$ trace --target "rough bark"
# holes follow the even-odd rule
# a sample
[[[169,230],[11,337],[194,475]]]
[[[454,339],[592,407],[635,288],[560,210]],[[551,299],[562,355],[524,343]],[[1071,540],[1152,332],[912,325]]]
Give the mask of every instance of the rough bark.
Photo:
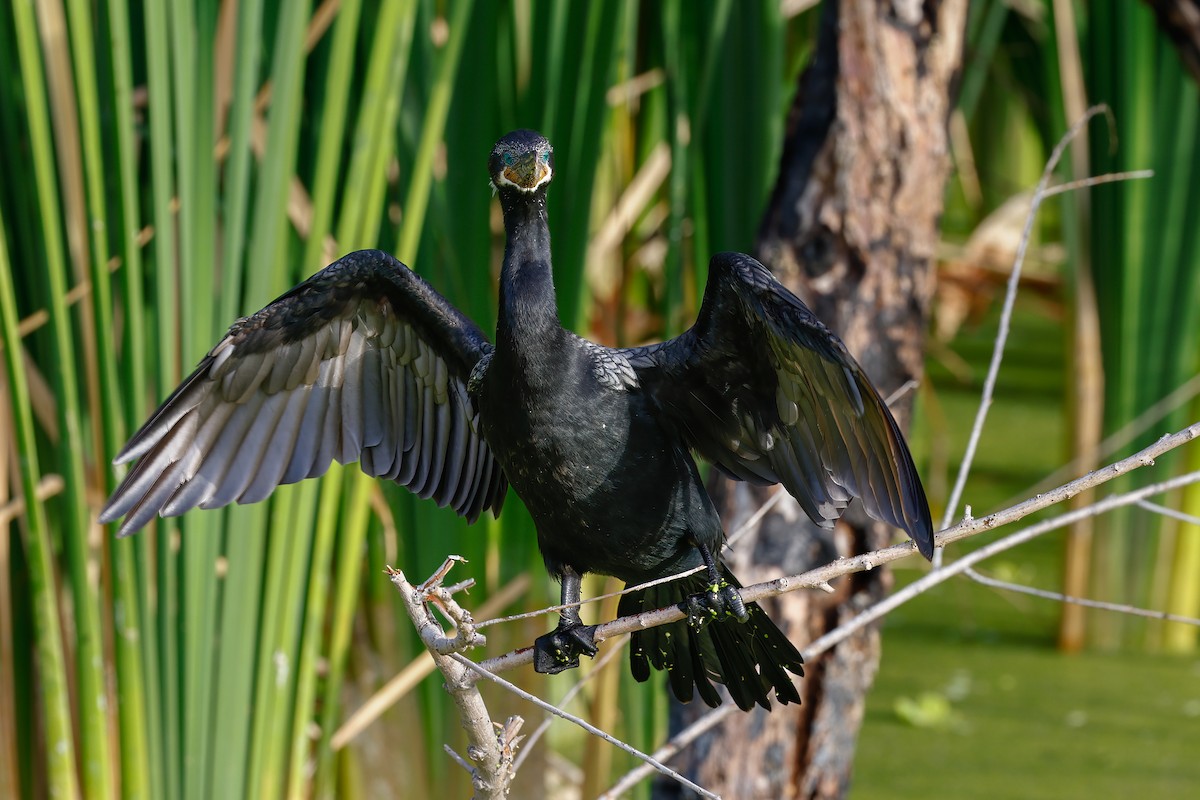
[[[947,131],[953,85],[960,67],[966,0],[880,3],[850,0],[825,5],[815,58],[803,74],[790,114],[779,178],[759,233],[758,256],[845,340],[885,397],[922,373],[923,336],[933,285],[934,256],[949,160]],[[730,798],[832,798],[846,795],[866,696],[878,668],[879,630],[871,627],[806,665],[802,705],[735,715],[687,751],[678,767],[697,784]],[[803,571],[838,557],[877,549],[895,534],[889,527],[868,521],[855,507],[832,532],[814,528],[788,497],[730,554],[735,573],[746,583]],[[884,596],[891,582],[883,569],[840,580],[833,594],[796,592],[773,600],[767,610],[797,644],[811,641]],[[768,491],[722,480],[711,486],[729,531],[761,504]],[[707,710],[697,703],[672,706],[671,727],[677,730]],[[907,425],[912,394],[892,406],[903,427]],[[683,797],[678,786],[659,783],[655,797]]]

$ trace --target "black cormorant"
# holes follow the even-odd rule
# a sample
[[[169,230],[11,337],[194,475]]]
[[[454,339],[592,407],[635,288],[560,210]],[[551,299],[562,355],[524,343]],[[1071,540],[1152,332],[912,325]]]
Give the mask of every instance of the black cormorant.
[[[474,521],[485,508],[498,514],[509,482],[531,512],[548,572],[561,581],[563,604],[579,603],[581,575],[594,571],[636,584],[706,564],[700,573],[622,597],[620,615],[680,603],[689,619],[633,634],[632,673],[644,682],[651,666],[666,670],[676,697],[721,703],[712,681],[723,682],[739,707],[767,706],[771,688],[780,702],[800,702],[788,672],[802,674],[800,653],[754,603],[742,604],[735,579],[719,558],[725,534],[692,455],[698,454],[732,477],[760,484],[782,483],[816,524],[829,528],[855,496],[870,515],[906,530],[928,558],[934,538],[926,499],[906,444],[890,412],[840,340],[754,258],[730,252],[713,256],[699,318],[689,331],[662,344],[624,349],[603,348],[564,329],[557,315],[545,197],[555,164],[549,141],[531,130],[503,136],[490,155],[489,172],[501,204],[507,238],[501,275],[496,343],[405,265],[379,250],[349,253],[258,312],[238,321],[128,443],[115,462],[138,460],[99,516],[103,523],[126,517],[119,534],[135,532],[155,516],[265,499],[276,486],[323,474],[333,460],[359,463],[368,475],[386,477]],[[556,673],[597,652],[591,630],[572,607],[535,646],[535,668]]]

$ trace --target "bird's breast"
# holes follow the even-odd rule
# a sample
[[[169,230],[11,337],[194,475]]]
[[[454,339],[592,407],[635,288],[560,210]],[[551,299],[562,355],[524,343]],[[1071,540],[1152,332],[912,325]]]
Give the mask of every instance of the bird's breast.
[[[630,397],[601,386],[585,363],[564,353],[503,353],[498,351],[481,383],[479,395],[480,417],[484,435],[518,493],[530,503],[530,496],[542,491],[574,499],[584,499],[599,490],[620,467],[630,433]]]
[[[645,548],[647,542],[660,540],[679,512],[680,482],[690,483],[692,476],[677,463],[688,454],[661,426],[639,390],[604,386],[586,358],[552,353],[533,359],[509,359],[498,349],[481,382],[478,398],[482,431],[512,486],[534,516],[540,544],[548,563],[568,563],[578,570],[618,574],[633,548]]]

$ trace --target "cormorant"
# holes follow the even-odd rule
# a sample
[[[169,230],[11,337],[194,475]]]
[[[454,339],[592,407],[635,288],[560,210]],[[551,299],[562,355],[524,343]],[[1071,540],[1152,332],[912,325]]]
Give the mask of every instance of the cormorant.
[[[933,550],[933,531],[927,502],[907,446],[890,412],[841,341],[754,258],[731,252],[713,256],[699,317],[692,328],[669,342],[612,350],[563,329],[556,310],[546,198],[554,167],[552,145],[536,131],[518,130],[499,139],[488,161],[492,186],[499,195],[507,238],[500,281],[496,344],[414,272],[384,252],[350,252],[250,317],[239,320],[133,437],[114,462],[138,460],[99,515],[104,523],[126,516],[119,535],[134,533],[155,516],[265,499],[277,485],[322,475],[334,459],[396,482],[474,521],[485,508],[499,513],[509,482],[531,512],[546,567],[561,583],[562,604],[579,603],[581,575],[594,571],[637,584],[706,564],[701,573],[623,596],[620,615],[680,603],[689,619],[633,634],[630,668],[640,682],[655,668],[666,670],[676,697],[721,703],[712,681],[724,683],[741,709],[767,704],[771,688],[781,703],[801,700],[788,672],[802,675],[801,655],[755,603],[743,604],[736,580],[719,558],[725,534],[692,455],[699,454],[728,476],[760,484],[782,483],[816,524],[829,528],[856,496],[871,516],[905,529],[927,558]],[[573,606],[535,645],[535,669],[556,673],[597,652],[592,634]]]

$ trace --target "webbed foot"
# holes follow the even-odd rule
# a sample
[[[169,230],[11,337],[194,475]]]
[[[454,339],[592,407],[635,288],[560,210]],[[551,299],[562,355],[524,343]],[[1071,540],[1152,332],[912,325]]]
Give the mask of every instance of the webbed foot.
[[[546,674],[556,674],[564,670],[578,667],[580,653],[593,658],[598,651],[594,636],[597,625],[584,625],[579,622],[561,624],[554,630],[536,639],[534,645],[534,667],[536,672]]]
[[[731,616],[744,623],[749,620],[749,613],[737,587],[724,580],[709,584],[708,591],[689,596],[679,607],[687,616],[688,625],[697,631],[710,622]]]

